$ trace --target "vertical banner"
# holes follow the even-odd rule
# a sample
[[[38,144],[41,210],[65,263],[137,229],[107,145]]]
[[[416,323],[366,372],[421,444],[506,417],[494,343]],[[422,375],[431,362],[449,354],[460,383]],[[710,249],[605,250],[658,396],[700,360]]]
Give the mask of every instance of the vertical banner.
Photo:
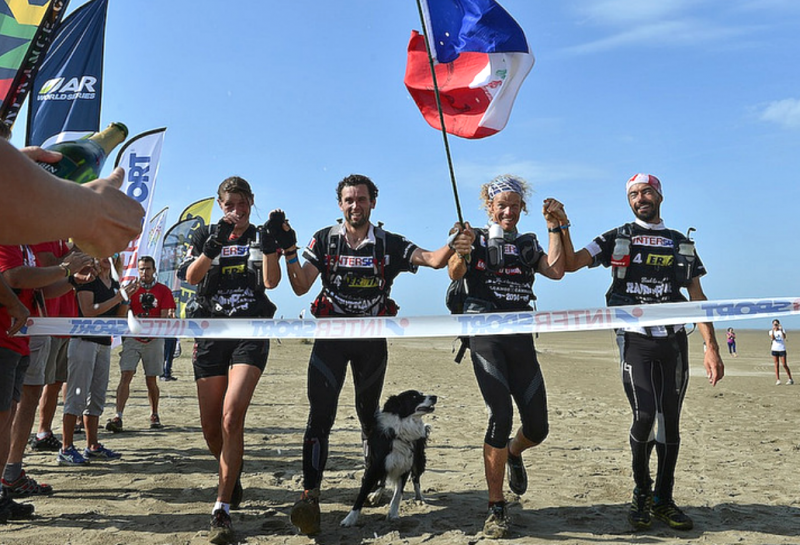
[[[60,22],[69,0],[0,0],[0,122],[12,127],[29,90],[31,82],[44,58],[53,35]]]
[[[153,258],[157,267],[160,262],[164,236],[165,232],[168,207],[166,207],[159,212],[153,215],[142,235],[143,236],[142,247],[139,254],[141,256],[149,256]]]
[[[186,207],[179,217],[179,221],[181,221],[195,217],[203,218],[202,219],[205,225],[209,224],[215,201],[215,197],[210,197],[198,201]]]
[[[196,287],[179,279],[177,273],[181,264],[188,255],[192,233],[206,223],[201,216],[194,216],[177,223],[170,228],[165,235],[159,268],[159,281],[171,288],[176,304],[176,316],[186,319],[185,310],[186,304],[196,292]]]
[[[115,166],[125,169],[125,176],[121,189],[126,194],[140,203],[145,210],[143,226],[148,226],[150,219],[150,210],[155,188],[162,146],[166,128],[160,128],[140,134],[126,142],[120,151]],[[121,254],[123,259],[123,272],[120,279],[121,283],[130,282],[138,277],[137,263],[142,236],[140,235],[137,239],[131,242],[126,250]]]
[[[64,20],[57,31],[47,54],[33,82],[28,113],[26,144],[46,147],[58,142],[79,139],[99,130],[100,120],[105,29],[108,0],[92,0],[79,8]]]

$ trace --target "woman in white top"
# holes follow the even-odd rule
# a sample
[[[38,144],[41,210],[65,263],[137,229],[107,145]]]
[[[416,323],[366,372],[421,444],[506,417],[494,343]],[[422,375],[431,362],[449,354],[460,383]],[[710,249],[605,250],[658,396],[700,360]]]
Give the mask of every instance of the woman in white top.
[[[772,329],[768,332],[772,341],[771,346],[771,353],[774,359],[776,379],[776,385],[781,385],[780,374],[780,359],[788,378],[786,384],[790,385],[794,384],[791,373],[786,360],[786,346],[785,342],[787,336],[785,331],[778,320],[774,319],[772,325]]]

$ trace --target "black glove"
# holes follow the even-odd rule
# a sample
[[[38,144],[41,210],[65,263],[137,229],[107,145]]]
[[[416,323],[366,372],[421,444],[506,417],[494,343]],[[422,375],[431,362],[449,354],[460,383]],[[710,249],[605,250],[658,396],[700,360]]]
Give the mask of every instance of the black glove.
[[[523,264],[532,269],[536,266],[542,254],[539,250],[535,239],[526,235],[519,242],[519,255]]]
[[[283,229],[283,225],[286,221],[284,211],[272,211],[265,225],[265,229],[269,234],[273,236],[279,246],[285,250],[297,245],[297,239],[295,231],[291,228],[287,231]]]
[[[278,244],[274,237],[266,230],[268,229],[261,227],[261,249],[263,254],[266,255],[272,254],[277,252]]]
[[[220,255],[224,243],[227,242],[234,229],[234,225],[221,219],[217,224],[217,228],[208,238],[204,244],[202,253],[212,260]]]

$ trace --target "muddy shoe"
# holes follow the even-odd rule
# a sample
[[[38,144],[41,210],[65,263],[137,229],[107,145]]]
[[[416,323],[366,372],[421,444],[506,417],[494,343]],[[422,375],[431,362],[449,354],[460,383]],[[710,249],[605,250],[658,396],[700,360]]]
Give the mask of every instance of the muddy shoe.
[[[485,522],[483,532],[486,537],[494,539],[500,539],[508,536],[509,532],[509,518],[507,514],[506,506],[505,502],[500,502],[494,504],[489,507],[488,515]]]
[[[304,535],[314,535],[320,532],[320,521],[321,517],[319,503],[319,489],[313,489],[304,491],[300,500],[293,505],[290,516],[292,524]]]
[[[212,544],[219,545],[226,545],[234,543],[234,533],[230,516],[224,509],[217,509],[212,516],[211,525],[209,535],[209,539]]]

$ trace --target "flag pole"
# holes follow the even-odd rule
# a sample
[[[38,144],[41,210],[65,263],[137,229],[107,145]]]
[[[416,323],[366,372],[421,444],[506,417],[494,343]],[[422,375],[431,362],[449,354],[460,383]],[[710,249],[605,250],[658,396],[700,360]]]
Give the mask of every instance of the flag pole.
[[[428,38],[429,37],[420,0],[416,0],[425,44],[429,62],[437,108],[450,176],[452,188],[454,196],[458,220],[462,228],[464,227],[464,222],[461,209],[454,169],[445,124],[435,69],[432,55]]]

